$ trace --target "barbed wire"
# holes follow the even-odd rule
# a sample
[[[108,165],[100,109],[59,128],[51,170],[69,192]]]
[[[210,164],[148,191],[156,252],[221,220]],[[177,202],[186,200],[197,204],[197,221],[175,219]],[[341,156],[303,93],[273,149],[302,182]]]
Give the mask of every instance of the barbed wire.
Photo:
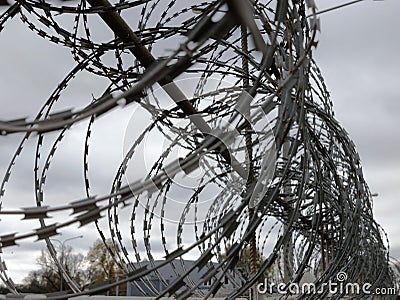
[[[389,265],[387,235],[373,218],[371,194],[363,176],[360,159],[348,134],[335,119],[329,94],[322,75],[312,55],[320,26],[315,1],[244,1],[238,0],[198,1],[136,1],[80,0],[70,7],[47,1],[17,0],[0,17],[0,31],[7,28],[7,22],[17,16],[35,34],[61,47],[69,48],[76,65],[59,84],[33,119],[0,120],[0,135],[5,136],[22,132],[23,137],[8,166],[0,188],[0,216],[17,215],[26,220],[38,220],[41,226],[28,231],[0,235],[0,250],[14,246],[19,242],[33,237],[44,241],[73,294],[55,296],[48,299],[61,299],[104,291],[129,281],[144,295],[160,298],[169,294],[183,300],[194,294],[206,298],[223,291],[229,300],[247,293],[268,274],[286,284],[299,281],[309,268],[315,274],[317,287],[336,280],[336,273],[345,271],[350,282],[368,281],[375,287],[393,287],[395,276]],[[111,257],[126,273],[124,280],[83,291],[60,262],[50,238],[75,224],[82,226],[94,224]],[[92,195],[89,165],[94,127],[100,117],[135,106],[139,114],[147,113],[150,117],[133,140],[126,138],[126,150],[112,182],[110,192],[100,196]],[[59,206],[45,197],[46,182],[55,157],[72,127],[84,121],[88,123],[84,132],[83,167],[85,197]],[[37,139],[34,163],[35,206],[18,209],[7,209],[6,186],[12,177],[13,169],[27,142]],[[54,107],[73,79],[83,71],[110,80],[100,98],[93,97],[84,108],[55,112]],[[160,155],[142,168],[143,178],[131,171],[143,157],[143,149],[149,141],[158,142],[165,143]],[[8,274],[4,261],[0,258],[0,278],[13,294],[19,291]],[[46,156],[44,141],[50,132],[57,132]],[[62,222],[47,223],[47,217],[70,213]],[[159,270],[168,265],[175,276],[173,283]],[[164,257],[159,263],[153,249],[161,246]],[[307,295],[307,299],[325,299],[327,292],[316,295]],[[232,288],[224,291],[224,278],[228,280]],[[187,257],[194,258],[191,266],[184,264]],[[162,290],[155,286],[153,277],[159,280]],[[207,291],[199,288],[211,282]],[[111,29],[112,35],[103,34],[105,29]],[[186,178],[196,179],[186,186]],[[130,220],[124,216],[130,208]],[[186,90],[189,86],[193,90],[190,96]],[[197,177],[192,177],[194,172],[203,172]],[[101,223],[107,219],[108,230]],[[179,185],[186,191],[176,192]],[[136,25],[125,20],[138,20]]]

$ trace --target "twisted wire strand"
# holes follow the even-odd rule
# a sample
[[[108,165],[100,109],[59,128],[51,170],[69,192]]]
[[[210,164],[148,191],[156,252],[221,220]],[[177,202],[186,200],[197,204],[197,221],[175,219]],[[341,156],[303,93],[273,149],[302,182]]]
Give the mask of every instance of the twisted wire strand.
[[[41,226],[28,232],[0,234],[0,251],[32,237],[45,241],[51,255],[74,294],[51,297],[50,299],[63,299],[108,290],[124,282],[131,282],[141,294],[158,298],[170,295],[182,300],[194,294],[206,298],[222,292],[229,300],[239,297],[267,277],[276,281],[298,282],[308,269],[315,273],[317,289],[330,281],[337,281],[336,274],[344,270],[350,282],[364,282],[367,276],[373,287],[388,287],[395,283],[395,275],[389,266],[388,237],[373,218],[371,194],[363,177],[360,159],[348,134],[334,118],[333,105],[321,72],[312,57],[320,24],[314,1],[277,1],[275,8],[270,1],[181,1],[79,1],[76,6],[61,6],[43,1],[19,0],[0,16],[0,30],[7,30],[7,21],[19,15],[22,22],[34,33],[50,42],[70,49],[76,66],[57,87],[33,120],[0,120],[0,135],[25,134],[9,164],[0,189],[0,215],[19,215],[28,220],[38,220]],[[82,226],[93,224],[111,257],[127,274],[125,279],[83,292],[60,262],[50,238],[75,224]],[[132,108],[150,116],[150,122],[141,127],[141,132],[128,146],[111,182],[109,193],[93,196],[90,162],[93,133],[99,117]],[[46,181],[65,138],[78,123],[88,121],[84,136],[83,162],[84,198],[57,206],[46,195]],[[37,137],[34,166],[35,206],[18,209],[7,209],[6,186],[12,177],[13,169],[27,142]],[[54,107],[71,81],[81,72],[108,79],[109,83],[101,97],[90,99],[83,108],[54,113]],[[151,162],[143,177],[130,177],[130,169],[141,154],[140,149],[156,133],[167,142],[160,155]],[[163,97],[157,94],[159,87],[167,93],[175,81],[192,79],[195,74],[197,79],[192,96],[186,95],[171,108],[165,105]],[[197,183],[177,196],[177,177],[182,173],[192,174],[193,170],[205,171]],[[0,256],[0,278],[14,294],[18,292]],[[128,18],[138,23],[125,25],[136,29],[134,38],[117,34]],[[97,15],[113,30],[112,38],[99,33]],[[73,212],[60,222],[47,223],[47,216]],[[176,274],[172,282],[161,271],[167,266]],[[299,299],[323,299],[323,295],[301,295]],[[156,277],[164,288],[159,291],[151,279]],[[203,199],[211,190],[216,193],[208,202]],[[47,139],[48,132],[57,131],[56,139]],[[180,158],[173,157],[174,150],[186,154]],[[225,277],[231,283],[232,289],[224,288]],[[156,250],[160,248],[165,258],[161,259]],[[276,153],[269,157],[271,144]],[[46,156],[44,144],[50,148]],[[124,219],[128,209],[130,220]],[[273,177],[267,178],[272,167]],[[181,86],[175,85],[175,95]],[[242,169],[251,177],[245,178]],[[207,284],[209,290],[200,290]]]

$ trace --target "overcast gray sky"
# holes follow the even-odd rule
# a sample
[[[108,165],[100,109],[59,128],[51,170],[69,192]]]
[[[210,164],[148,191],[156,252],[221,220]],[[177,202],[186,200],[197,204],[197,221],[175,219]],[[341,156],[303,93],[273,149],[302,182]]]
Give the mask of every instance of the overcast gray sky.
[[[367,0],[355,5],[321,15],[322,32],[319,36],[319,44],[314,54],[330,90],[336,116],[349,133],[356,145],[361,157],[366,178],[372,192],[380,194],[374,201],[375,217],[389,235],[392,256],[400,257],[400,228],[398,220],[400,208],[400,159],[399,119],[400,103],[398,97],[400,84],[398,50],[400,46],[400,36],[397,31],[400,26],[400,1],[395,0],[375,1]],[[0,119],[31,116],[37,111],[51,92],[74,65],[68,49],[53,45],[31,33],[19,20],[15,18],[0,34],[0,78],[1,104]],[[93,194],[107,194],[114,175],[102,170],[115,170],[122,158],[122,139],[133,109],[101,118],[95,125],[91,147],[91,174],[97,174],[92,183]],[[63,143],[63,148],[54,161],[46,188],[46,197],[62,202],[81,198],[84,194],[82,186],[82,151],[83,141],[80,134],[88,123],[84,122],[74,127],[73,133],[68,135]],[[18,163],[4,199],[4,208],[12,208],[34,205],[32,175],[35,141],[30,141]],[[4,257],[13,279],[18,282],[31,270],[35,268],[35,258],[44,244],[27,241],[20,246],[4,250]],[[62,97],[62,107],[74,107],[86,105],[93,95],[99,97],[106,81],[93,76],[80,75],[72,81],[67,93]],[[21,135],[0,138],[0,173],[2,176]],[[4,217],[0,223],[0,234],[17,231],[22,232],[38,227],[37,223],[17,222]],[[75,240],[70,243],[77,251],[86,251],[95,239],[94,227],[90,225],[78,231],[85,236],[85,240]],[[337,5],[338,1],[325,0],[316,2],[320,9]],[[58,239],[63,240],[77,235],[76,228],[70,228]],[[121,130],[110,128],[109,123],[117,124]]]
[[[322,15],[321,20],[322,31],[318,48],[315,52],[315,56],[321,68],[333,100],[336,116],[354,141],[360,155],[366,179],[372,192],[380,195],[374,200],[374,211],[376,220],[383,226],[390,238],[392,255],[400,258],[400,228],[399,224],[400,196],[400,161],[399,157],[400,149],[400,120],[398,113],[400,109],[399,88],[400,83],[398,49],[400,45],[400,36],[397,31],[400,26],[400,19],[397,15],[400,11],[400,1],[392,0],[384,1],[365,1],[361,3]],[[338,1],[317,1],[321,6],[328,7],[334,5]]]

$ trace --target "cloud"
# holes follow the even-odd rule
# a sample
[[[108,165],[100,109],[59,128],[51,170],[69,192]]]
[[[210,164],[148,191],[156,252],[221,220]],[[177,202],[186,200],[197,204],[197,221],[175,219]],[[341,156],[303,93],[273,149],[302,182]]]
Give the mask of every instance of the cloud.
[[[367,180],[373,192],[379,192],[379,197],[375,199],[374,210],[378,221],[388,233],[393,247],[391,251],[393,256],[400,257],[400,242],[398,238],[400,231],[398,224],[399,198],[400,142],[399,135],[400,121],[398,114],[400,107],[398,96],[398,72],[400,65],[397,52],[400,46],[400,40],[397,30],[400,26],[398,15],[400,2],[387,0],[383,2],[364,2],[357,5],[322,15],[322,31],[318,48],[314,54],[332,94],[336,115],[353,139],[361,156]],[[33,34],[17,20],[12,20],[1,33],[0,48],[2,54],[0,78],[1,103],[0,120],[35,115],[53,90],[75,64],[68,49],[49,43]],[[93,194],[101,195],[108,193],[122,157],[123,139],[134,106],[125,111],[116,110],[96,121],[93,127],[89,161],[89,173]],[[60,205],[83,197],[83,160],[84,138],[87,122],[83,122],[71,128],[57,151],[50,168],[45,189],[46,204]],[[36,144],[34,138],[28,142],[25,150],[18,160],[4,199],[4,207],[8,209],[34,205],[33,188],[33,162]],[[74,79],[54,110],[85,106],[92,100],[92,92],[97,98],[106,86],[106,79],[84,72]],[[28,271],[36,268],[35,258],[45,246],[43,242],[34,243],[30,240],[4,251],[4,258],[15,281],[19,282]],[[62,236],[57,237],[60,241],[83,233],[84,238],[70,242],[77,251],[83,252],[91,246],[97,237],[96,228],[92,224],[78,229],[76,225],[62,230]],[[0,138],[0,170],[3,175],[22,134]],[[2,218],[0,234],[17,231],[25,232],[38,227],[37,222],[22,222],[17,218]],[[152,236],[156,242],[152,243],[153,253],[162,254],[159,229],[153,229]],[[120,214],[125,217],[121,227],[125,236],[129,236],[129,218],[131,207]],[[53,133],[46,138],[42,154],[42,163],[57,135]],[[69,219],[68,211],[56,215],[51,222]],[[104,217],[100,222],[106,236],[110,236],[107,222]],[[176,239],[176,231],[170,230],[168,236],[171,248]],[[335,5],[336,1],[319,1],[319,7]],[[186,231],[187,236],[194,237],[193,233]],[[137,172],[139,178],[144,174]]]
[[[400,161],[398,157],[400,150],[400,142],[398,129],[400,125],[398,114],[400,107],[398,96],[398,71],[400,67],[397,51],[400,45],[400,38],[396,32],[400,25],[400,20],[396,17],[400,7],[400,3],[396,1],[386,1],[369,3],[363,2],[353,6],[328,13],[321,16],[322,28],[319,45],[315,55],[324,75],[326,82],[331,93],[336,115],[355,143],[360,154],[366,178],[372,192],[378,192],[379,196],[374,201],[374,212],[377,220],[387,232],[391,243],[398,250],[392,250],[392,254],[398,256],[399,239],[398,212],[400,208],[398,187],[400,182]],[[328,2],[318,3],[328,7],[337,4]]]
[[[348,9],[333,12],[322,17],[322,32],[319,46],[315,53],[318,62],[321,67],[332,96],[337,117],[349,132],[359,147],[362,158],[371,156],[371,161],[386,159],[391,165],[393,156],[400,146],[400,140],[395,138],[398,134],[396,129],[400,123],[396,115],[396,108],[399,108],[398,93],[395,88],[398,76],[398,70],[397,49],[400,45],[400,40],[396,35],[395,30],[400,24],[394,16],[398,4],[392,1],[370,3],[372,5],[360,4]],[[383,151],[391,156],[381,155]],[[333,22],[340,18],[341,22]],[[389,19],[391,26],[387,24]]]

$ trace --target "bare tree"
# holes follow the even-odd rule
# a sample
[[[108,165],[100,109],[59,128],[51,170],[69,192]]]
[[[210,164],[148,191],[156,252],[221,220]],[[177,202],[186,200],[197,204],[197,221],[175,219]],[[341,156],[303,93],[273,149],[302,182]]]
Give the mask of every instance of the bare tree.
[[[30,272],[27,277],[23,279],[24,288],[32,292],[55,292],[60,290],[61,284],[61,272],[47,250],[42,250],[41,255],[35,260],[40,267],[40,269]],[[73,253],[72,247],[66,247],[63,251],[63,258],[59,260],[62,261],[66,272],[81,286],[85,284],[86,280],[86,275],[84,269],[84,255],[80,253],[77,254]],[[61,254],[61,251],[57,252]]]

